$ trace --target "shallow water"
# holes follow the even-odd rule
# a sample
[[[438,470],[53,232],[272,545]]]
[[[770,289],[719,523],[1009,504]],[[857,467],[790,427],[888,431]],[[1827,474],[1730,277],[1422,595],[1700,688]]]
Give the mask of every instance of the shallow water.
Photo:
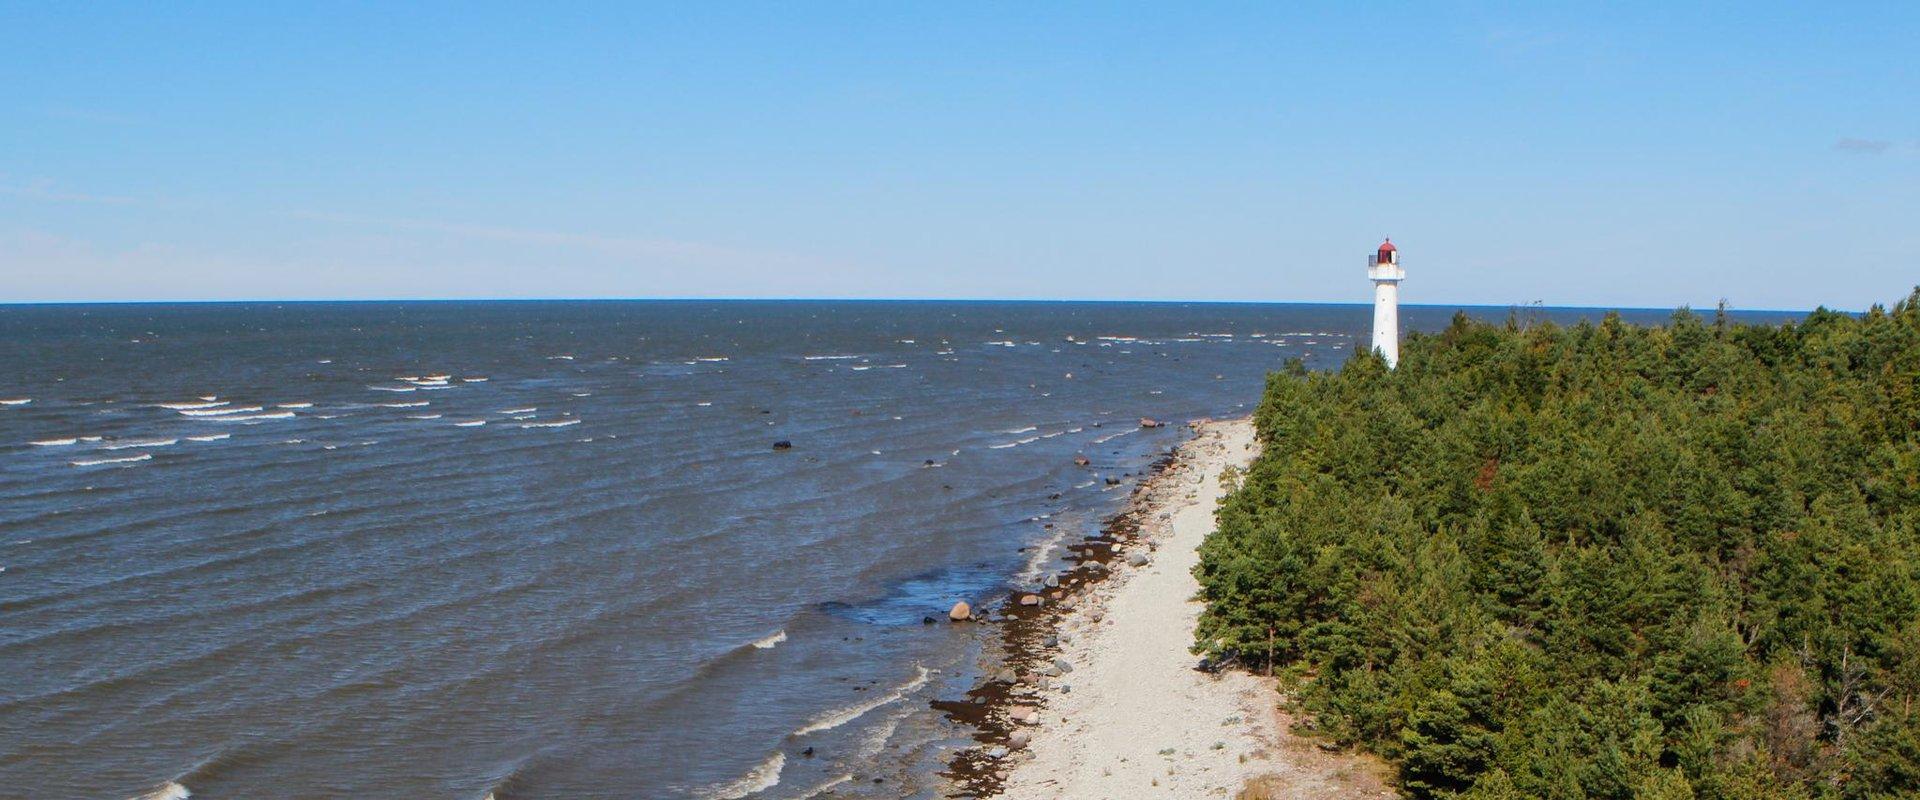
[[[1180,426],[1142,431],[1136,420],[1244,414],[1270,371],[1295,356],[1321,368],[1342,362],[1369,324],[1369,306],[1054,303],[735,302],[463,303],[0,306],[0,673],[0,788],[30,798],[126,798],[185,789],[197,798],[360,797],[802,797],[825,785],[833,795],[923,796],[952,732],[925,705],[963,680],[979,628],[921,624],[958,599],[989,600],[1045,565],[1034,544],[1089,532],[1126,497],[1131,475],[1183,437]],[[1411,308],[1407,328],[1439,328],[1452,309]]]

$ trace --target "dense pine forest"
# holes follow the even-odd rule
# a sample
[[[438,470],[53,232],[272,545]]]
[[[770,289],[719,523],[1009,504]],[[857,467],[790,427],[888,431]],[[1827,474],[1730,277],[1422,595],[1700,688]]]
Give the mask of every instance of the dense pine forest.
[[[1920,310],[1920,289],[1903,302],[1859,316],[1818,310],[1795,324],[1757,327],[1680,311],[1665,326],[1632,326],[1615,317],[1569,327],[1456,318],[1443,333],[1410,336],[1394,372],[1375,355],[1356,355],[1337,372],[1273,374],[1255,419],[1266,448],[1228,499],[1197,571],[1207,603],[1196,649],[1254,670],[1274,670],[1323,736],[1374,751],[1396,766],[1403,791],[1416,798],[1886,798],[1920,795]]]

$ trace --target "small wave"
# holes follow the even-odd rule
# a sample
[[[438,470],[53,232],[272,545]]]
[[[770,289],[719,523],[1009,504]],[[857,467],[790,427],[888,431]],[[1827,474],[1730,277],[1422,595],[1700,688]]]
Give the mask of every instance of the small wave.
[[[174,410],[186,410],[203,409],[229,405],[231,401],[202,400],[195,402],[161,403],[155,405],[159,407]]]
[[[571,355],[554,355],[548,357],[548,360],[566,360],[570,361],[575,359],[575,357]]]
[[[226,439],[231,437],[231,433],[214,434],[199,436],[190,436],[186,437],[189,441],[200,442],[208,442]]]
[[[228,416],[212,418],[212,421],[225,422],[244,422],[264,420],[293,418],[297,415],[291,411],[281,411],[240,416]]]
[[[784,628],[751,643],[751,646],[757,649],[772,649],[780,643],[786,641],[788,638]]]
[[[430,405],[430,401],[421,400],[419,401],[392,403],[382,403],[377,405],[384,408],[408,408],[425,406]]]
[[[858,355],[810,355],[803,356],[803,360],[813,361],[818,360],[848,360],[862,358]]]
[[[470,420],[453,423],[457,427],[475,427],[487,425],[487,420],[482,419],[480,420]]]
[[[105,450],[118,450],[151,447],[158,447],[169,446],[177,443],[179,439],[150,439],[146,440],[134,440],[118,441],[100,445],[98,449]]]
[[[183,784],[176,782],[169,782],[151,791],[137,796],[131,800],[186,800],[193,795]]]
[[[1038,430],[1036,426],[1029,426],[1023,428],[1003,431],[1003,433],[1010,434],[1019,434],[1031,432]]]
[[[575,392],[570,395],[576,397],[587,397],[591,396],[591,392]]]
[[[490,378],[477,376],[475,377],[464,377],[460,379],[464,382],[473,383],[487,382]]]
[[[522,428],[551,428],[571,426],[580,423],[581,419],[569,419],[560,421],[546,422],[534,422],[524,423],[519,426]]]
[[[850,774],[842,774],[804,792],[799,795],[804,800],[809,800],[837,787],[853,780],[854,776]]]
[[[419,420],[427,420],[440,419],[443,415],[435,413],[437,414],[423,414],[407,415],[406,419]]]
[[[392,392],[415,392],[419,387],[409,385],[400,387],[386,386],[368,386],[368,390]]]
[[[729,357],[723,356],[718,357],[696,357],[695,362],[715,363],[729,361]]]
[[[32,402],[32,398],[12,398],[10,399],[0,399],[0,406],[18,406],[28,404]]]
[[[33,441],[29,443],[34,446],[44,447],[55,446],[64,446],[76,444],[79,440],[77,437],[72,438],[53,439]]]
[[[496,413],[504,415],[526,414],[535,412],[539,409],[536,407],[526,407],[524,408],[517,408],[502,410]]]
[[[257,412],[264,409],[260,406],[231,406],[212,408],[188,409],[180,409],[176,412],[184,416],[197,417],[215,417],[236,414]]]
[[[785,763],[785,752],[776,751],[768,758],[740,778],[731,782],[711,787],[699,795],[706,800],[739,800],[766,790],[778,785]]]
[[[1104,443],[1116,438],[1136,432],[1139,429],[1129,429],[1097,438],[1092,441],[1097,444]]]
[[[298,402],[296,403],[283,403],[277,404],[277,408],[288,409],[300,409],[311,408],[314,404],[310,402]]]
[[[836,728],[848,723],[873,710],[897,701],[927,683],[932,672],[923,666],[916,665],[918,675],[885,695],[864,703],[852,706],[824,715],[795,731],[792,735],[797,737]]]
[[[701,402],[697,402],[696,405],[698,407],[709,407],[713,405],[713,403],[709,401],[705,401]]]
[[[122,463],[128,463],[146,461],[152,458],[151,454],[142,453],[135,456],[112,458],[74,460],[69,463],[77,467],[82,467]]]

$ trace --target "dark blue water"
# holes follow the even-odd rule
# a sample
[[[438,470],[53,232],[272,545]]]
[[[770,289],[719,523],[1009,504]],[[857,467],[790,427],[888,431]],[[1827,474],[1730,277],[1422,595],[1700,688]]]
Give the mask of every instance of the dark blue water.
[[[987,600],[1046,568],[1046,542],[1089,532],[1125,498],[1133,474],[1182,438],[1182,428],[1139,429],[1139,416],[1175,420],[1245,413],[1269,372],[1296,356],[1319,368],[1339,364],[1365,336],[1369,306],[1064,303],[731,302],[500,303],[0,306],[0,613],[0,796],[59,798],[198,797],[727,797],[926,796],[955,735],[925,704],[966,680],[982,628],[920,624],[958,599]],[[1452,308],[1408,308],[1409,329],[1442,327]]]

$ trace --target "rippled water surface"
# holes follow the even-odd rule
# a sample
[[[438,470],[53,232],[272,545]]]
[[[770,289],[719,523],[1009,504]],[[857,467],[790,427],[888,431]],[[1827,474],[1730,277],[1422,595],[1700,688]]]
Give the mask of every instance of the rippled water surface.
[[[924,795],[952,732],[925,705],[963,680],[979,629],[921,623],[958,599],[987,600],[1044,568],[1050,540],[1090,533],[1152,457],[1180,441],[1181,427],[1141,430],[1141,415],[1176,421],[1246,412],[1268,372],[1294,356],[1323,367],[1345,359],[1370,320],[1363,306],[879,302],[502,303],[0,306],[0,733],[0,796],[122,798],[190,791],[195,798],[771,797]],[[1450,309],[1409,309],[1409,328],[1438,328]]]

